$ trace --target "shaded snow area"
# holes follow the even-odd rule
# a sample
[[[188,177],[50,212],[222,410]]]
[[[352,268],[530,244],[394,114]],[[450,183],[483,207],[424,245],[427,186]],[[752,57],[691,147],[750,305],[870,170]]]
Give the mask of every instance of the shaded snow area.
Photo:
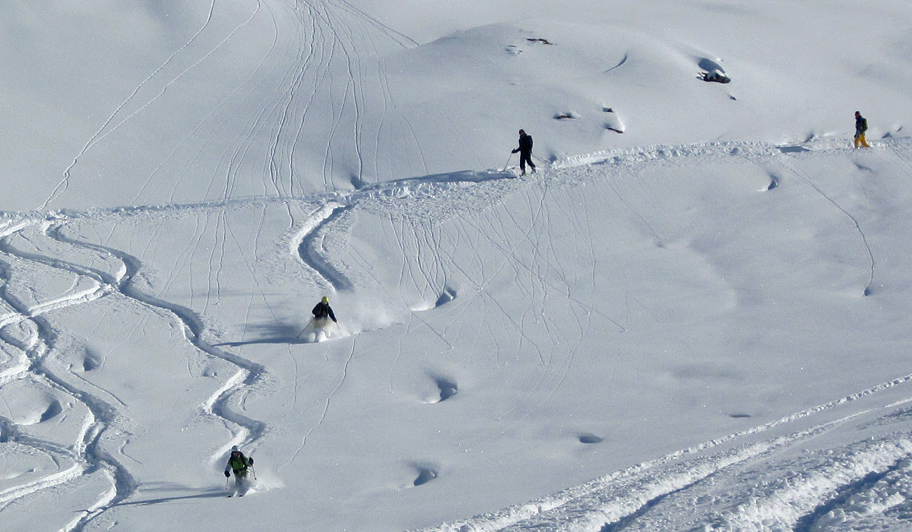
[[[904,531],[912,528],[912,195],[912,4],[897,1],[847,2],[652,1],[478,2],[268,0],[11,3],[0,5],[2,202],[0,224],[0,529],[56,532],[196,530],[484,532],[756,531]],[[247,496],[230,498],[235,482],[222,474],[233,445],[255,459]],[[533,135],[536,174],[518,175],[517,129]],[[869,118],[868,149],[852,149],[855,110]],[[339,321],[315,327],[310,310],[326,295]]]

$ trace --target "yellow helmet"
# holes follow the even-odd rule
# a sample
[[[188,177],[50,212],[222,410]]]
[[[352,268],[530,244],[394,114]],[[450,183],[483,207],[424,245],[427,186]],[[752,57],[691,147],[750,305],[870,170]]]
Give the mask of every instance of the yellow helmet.
[[[323,302],[321,303],[328,304],[329,302],[329,301],[328,297],[324,296],[321,301]]]

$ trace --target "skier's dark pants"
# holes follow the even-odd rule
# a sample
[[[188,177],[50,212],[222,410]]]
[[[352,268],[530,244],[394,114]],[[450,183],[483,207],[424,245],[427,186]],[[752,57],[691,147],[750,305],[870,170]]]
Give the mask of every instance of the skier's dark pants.
[[[525,168],[527,163],[534,172],[535,166],[531,159],[531,152],[520,152],[520,168],[523,175],[526,171]]]

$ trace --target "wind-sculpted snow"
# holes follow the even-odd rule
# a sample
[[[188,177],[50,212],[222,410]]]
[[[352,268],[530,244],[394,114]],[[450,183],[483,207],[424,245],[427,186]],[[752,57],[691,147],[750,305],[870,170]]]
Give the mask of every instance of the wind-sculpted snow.
[[[35,518],[28,509],[58,501],[41,522],[62,530],[161,529],[192,522],[197,530],[221,530],[226,520],[199,521],[192,514],[202,512],[270,519],[282,528],[473,530],[669,530],[698,528],[818,530],[876,523],[902,528],[910,454],[909,384],[902,333],[891,326],[908,293],[904,266],[912,143],[894,138],[863,154],[827,141],[803,143],[800,150],[760,143],[721,143],[611,151],[555,162],[535,176],[511,180],[498,171],[430,176],[305,197],[7,216],[2,236],[0,450],[8,470],[0,480],[0,507],[7,523],[24,528]],[[257,457],[257,505],[217,507],[225,451],[236,443]],[[327,293],[340,320],[339,335],[318,344],[299,339],[314,303]],[[308,512],[288,511],[305,500]]]

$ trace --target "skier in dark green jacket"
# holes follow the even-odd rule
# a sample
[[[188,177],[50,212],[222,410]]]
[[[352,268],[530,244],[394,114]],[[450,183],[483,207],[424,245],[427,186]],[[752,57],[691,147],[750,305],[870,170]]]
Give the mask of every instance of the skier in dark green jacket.
[[[245,456],[236,445],[232,447],[230,455],[225,467],[224,474],[226,478],[230,478],[230,473],[233,472],[235,476],[235,489],[229,496],[236,494],[243,496],[251,487],[248,477],[248,468],[252,466],[254,462],[253,458]]]

